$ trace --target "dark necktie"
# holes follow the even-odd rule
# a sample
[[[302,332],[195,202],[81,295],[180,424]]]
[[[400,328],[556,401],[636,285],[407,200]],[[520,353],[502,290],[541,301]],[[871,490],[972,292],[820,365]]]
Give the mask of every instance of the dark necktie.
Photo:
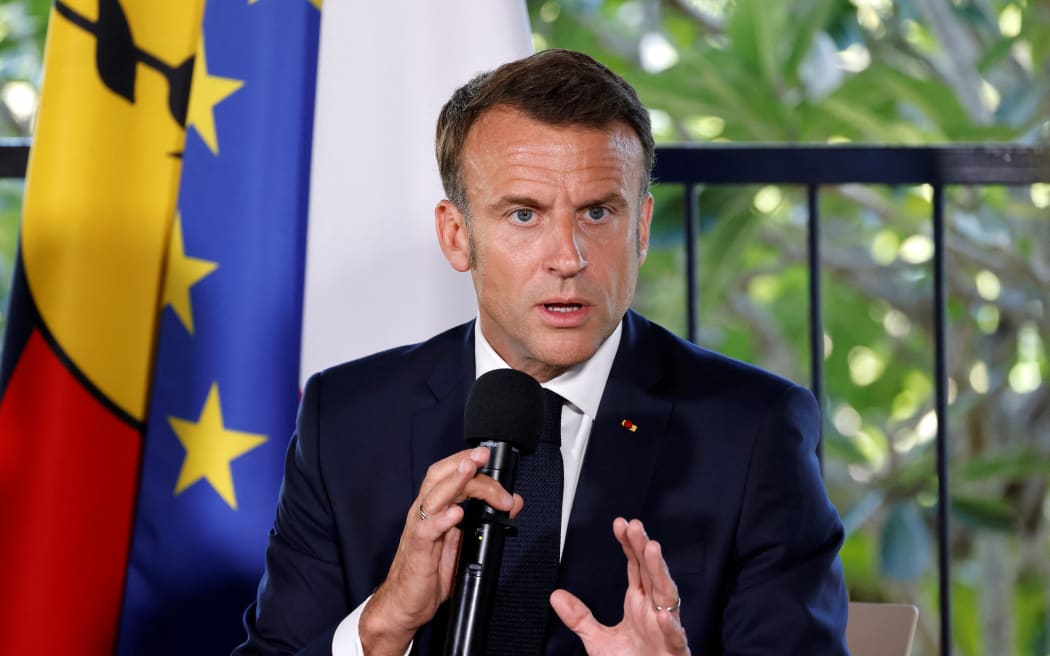
[[[561,441],[560,428],[563,397],[543,388],[545,417],[539,443],[533,454],[521,456],[515,489],[524,499],[523,511],[516,517],[517,535],[506,539],[487,645],[486,653],[503,656],[536,656],[544,652],[547,624],[551,611],[549,597],[557,582],[559,557],[563,483],[563,462],[560,449]]]

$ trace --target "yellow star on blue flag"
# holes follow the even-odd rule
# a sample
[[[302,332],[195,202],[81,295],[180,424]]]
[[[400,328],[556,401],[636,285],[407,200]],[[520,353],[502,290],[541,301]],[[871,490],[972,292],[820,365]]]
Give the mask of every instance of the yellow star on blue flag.
[[[232,509],[237,510],[236,495],[230,465],[231,461],[266,442],[266,436],[227,428],[224,424],[218,385],[213,382],[197,422],[193,422],[174,417],[168,417],[169,423],[187,452],[175,488],[175,494],[179,496],[188,486],[205,479]]]
[[[205,39],[201,38],[194,62],[187,118],[187,128],[193,127],[214,155],[219,155],[219,149],[214,116],[214,107],[242,87],[243,81],[209,74],[205,52]]]
[[[194,330],[190,288],[217,268],[217,263],[187,256],[185,252],[181,215],[176,213],[169,244],[164,281],[164,288],[161,306],[170,306],[182,322],[188,332],[192,334]]]

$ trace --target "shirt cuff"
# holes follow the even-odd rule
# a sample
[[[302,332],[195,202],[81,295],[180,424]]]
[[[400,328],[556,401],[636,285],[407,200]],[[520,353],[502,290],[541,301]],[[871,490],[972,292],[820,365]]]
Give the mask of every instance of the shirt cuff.
[[[365,607],[372,596],[370,595],[345,618],[341,621],[334,634],[332,646],[332,656],[364,656],[364,650],[360,640],[359,625],[361,616]],[[410,642],[405,652],[405,656],[409,654],[413,643]]]

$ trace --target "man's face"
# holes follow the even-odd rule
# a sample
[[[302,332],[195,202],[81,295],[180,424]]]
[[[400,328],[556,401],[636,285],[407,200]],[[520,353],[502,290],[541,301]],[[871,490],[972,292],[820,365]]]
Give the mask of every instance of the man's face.
[[[511,366],[544,381],[591,357],[620,321],[634,295],[638,271],[648,246],[653,197],[642,194],[643,154],[640,142],[629,125],[616,123],[605,129],[553,126],[538,122],[511,108],[498,107],[486,112],[470,130],[463,148],[462,174],[471,215],[470,224],[450,201],[441,201],[436,210],[438,237],[446,256],[457,271],[471,270],[477,296],[481,330],[500,356]]]

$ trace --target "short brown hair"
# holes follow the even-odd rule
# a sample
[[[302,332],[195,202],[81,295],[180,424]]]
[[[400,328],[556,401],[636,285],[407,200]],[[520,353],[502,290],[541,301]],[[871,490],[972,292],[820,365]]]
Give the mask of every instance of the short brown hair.
[[[463,147],[470,129],[485,112],[497,106],[507,106],[518,110],[535,120],[552,125],[578,125],[602,129],[617,121],[624,121],[634,130],[642,145],[645,165],[641,192],[647,191],[654,158],[655,147],[648,113],[630,84],[590,56],[569,50],[552,49],[540,52],[479,75],[455,91],[439,114],[436,135],[436,156],[446,196],[463,211],[467,211],[467,201],[461,173],[461,158]]]

